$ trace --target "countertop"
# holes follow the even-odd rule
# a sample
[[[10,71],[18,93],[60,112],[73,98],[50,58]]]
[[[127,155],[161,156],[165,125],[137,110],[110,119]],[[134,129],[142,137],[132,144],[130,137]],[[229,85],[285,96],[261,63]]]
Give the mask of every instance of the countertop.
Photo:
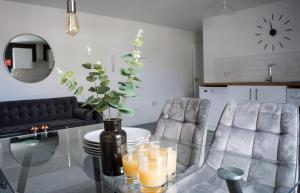
[[[300,88],[300,81],[298,82],[224,82],[206,83],[201,83],[200,86],[205,87],[219,87],[236,86],[287,86],[289,88]]]

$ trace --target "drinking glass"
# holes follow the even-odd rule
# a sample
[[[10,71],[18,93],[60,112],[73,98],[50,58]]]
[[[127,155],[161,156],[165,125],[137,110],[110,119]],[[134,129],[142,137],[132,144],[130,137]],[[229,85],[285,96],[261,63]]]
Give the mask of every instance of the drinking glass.
[[[134,150],[128,150],[126,154],[122,157],[122,159],[124,170],[125,182],[128,184],[138,183],[137,176],[138,167],[137,152]]]
[[[141,192],[146,193],[160,193],[165,192],[166,188],[167,176],[167,152],[160,148],[154,147],[150,147],[148,148],[140,149],[137,151],[138,157],[138,177],[140,184],[140,188]]]
[[[176,176],[176,172],[177,156],[177,143],[169,140],[160,139],[158,143],[159,147],[164,151],[167,152],[167,175],[168,181],[170,181],[174,180]]]

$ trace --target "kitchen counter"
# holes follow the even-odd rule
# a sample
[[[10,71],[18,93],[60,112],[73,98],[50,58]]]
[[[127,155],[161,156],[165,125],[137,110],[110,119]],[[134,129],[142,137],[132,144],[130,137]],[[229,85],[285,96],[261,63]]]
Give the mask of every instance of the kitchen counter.
[[[202,87],[219,87],[236,86],[287,86],[289,88],[300,88],[300,82],[217,82],[213,83],[203,83],[199,85]]]

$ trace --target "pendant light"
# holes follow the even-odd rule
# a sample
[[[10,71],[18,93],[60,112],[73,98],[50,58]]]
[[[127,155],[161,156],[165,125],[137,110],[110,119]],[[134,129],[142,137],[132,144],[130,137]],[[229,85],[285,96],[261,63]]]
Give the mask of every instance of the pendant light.
[[[227,0],[223,0],[223,2],[221,6],[216,10],[215,14],[216,16],[225,15],[230,15],[235,13],[236,11],[228,4]]]
[[[72,36],[76,35],[79,31],[80,29],[77,16],[76,13],[76,1],[74,0],[67,0],[67,15],[66,30],[67,34],[71,35]]]

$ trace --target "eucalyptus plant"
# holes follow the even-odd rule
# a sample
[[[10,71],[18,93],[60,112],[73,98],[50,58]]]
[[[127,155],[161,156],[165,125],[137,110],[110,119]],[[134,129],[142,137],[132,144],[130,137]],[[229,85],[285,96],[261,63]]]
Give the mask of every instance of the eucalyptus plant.
[[[138,76],[138,69],[144,65],[142,61],[141,54],[140,50],[144,43],[142,36],[143,31],[140,29],[133,43],[133,49],[132,53],[127,54],[122,57],[124,63],[124,67],[120,69],[120,74],[124,77],[125,81],[118,82],[118,86],[119,86],[117,90],[112,89],[110,86],[111,81],[108,76],[106,70],[103,65],[99,62],[95,64],[91,62],[84,63],[82,66],[84,68],[88,71],[88,75],[86,76],[86,80],[94,85],[88,88],[90,96],[86,98],[82,95],[84,88],[83,86],[78,84],[74,77],[74,73],[71,71],[64,73],[60,70],[58,71],[61,73],[60,82],[61,84],[66,86],[76,96],[82,96],[85,101],[82,105],[82,107],[87,106],[91,106],[93,111],[96,111],[102,115],[104,119],[111,119],[111,108],[118,111],[118,118],[122,118],[122,114],[130,115],[134,115],[134,110],[126,105],[126,101],[127,99],[136,97],[135,89],[140,88],[141,79]],[[107,118],[104,112],[108,111],[108,116]],[[91,51],[89,47],[88,49],[89,56]]]

